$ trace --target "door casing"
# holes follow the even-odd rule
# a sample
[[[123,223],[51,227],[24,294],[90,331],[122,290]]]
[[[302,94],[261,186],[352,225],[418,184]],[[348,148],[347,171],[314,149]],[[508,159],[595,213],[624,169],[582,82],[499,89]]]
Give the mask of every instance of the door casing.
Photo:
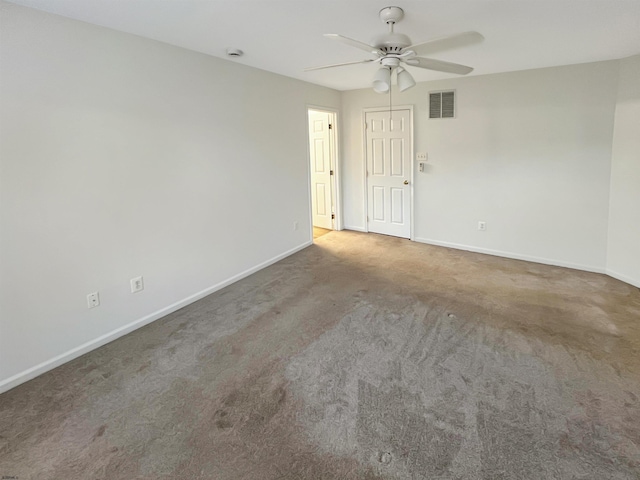
[[[332,140],[331,144],[332,150],[333,169],[334,171],[332,189],[332,200],[335,217],[333,227],[336,230],[343,230],[342,211],[342,197],[340,177],[341,172],[339,155],[340,151],[339,145],[339,112],[333,108],[308,104],[306,109],[307,127],[309,124],[309,111],[315,111],[329,113],[332,126]],[[311,146],[307,140],[308,153],[307,158],[308,180],[309,202],[309,216],[310,232],[313,239],[313,215],[311,171]]]

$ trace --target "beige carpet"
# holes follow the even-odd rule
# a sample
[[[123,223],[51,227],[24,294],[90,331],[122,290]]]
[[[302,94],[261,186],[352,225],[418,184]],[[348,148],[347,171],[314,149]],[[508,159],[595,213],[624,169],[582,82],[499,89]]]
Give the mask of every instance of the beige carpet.
[[[640,290],[606,276],[423,245],[396,238],[350,232],[331,232],[303,251],[167,317],[0,396],[0,474],[25,479],[355,479],[640,479]]]
[[[313,238],[315,239],[327,234],[331,232],[332,230],[314,226],[313,229]]]

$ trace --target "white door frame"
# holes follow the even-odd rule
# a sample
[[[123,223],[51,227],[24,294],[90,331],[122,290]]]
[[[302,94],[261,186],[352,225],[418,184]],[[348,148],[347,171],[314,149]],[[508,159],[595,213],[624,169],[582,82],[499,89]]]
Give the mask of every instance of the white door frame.
[[[332,156],[334,163],[333,188],[332,194],[335,211],[335,219],[334,226],[335,230],[343,230],[342,207],[342,191],[340,179],[340,160],[339,155],[340,151],[339,128],[340,117],[338,109],[308,104],[306,110],[307,132],[308,132],[309,117],[308,115],[310,110],[318,111],[328,113],[331,119],[333,135]],[[308,150],[307,161],[309,205],[309,218],[311,237],[313,239],[313,226],[311,180],[311,155],[309,141],[309,136],[307,133],[307,146]]]
[[[366,137],[367,133],[365,125],[366,121],[366,113],[375,112],[389,112],[389,108],[381,107],[365,107],[362,111],[362,125],[363,163],[362,174],[364,189],[364,219],[365,231],[369,233],[368,210],[368,188],[367,165],[367,139]],[[411,136],[410,145],[410,162],[411,166],[410,179],[410,240],[414,241],[414,105],[394,105],[391,109],[392,111],[401,110],[409,110],[410,116],[410,132]]]

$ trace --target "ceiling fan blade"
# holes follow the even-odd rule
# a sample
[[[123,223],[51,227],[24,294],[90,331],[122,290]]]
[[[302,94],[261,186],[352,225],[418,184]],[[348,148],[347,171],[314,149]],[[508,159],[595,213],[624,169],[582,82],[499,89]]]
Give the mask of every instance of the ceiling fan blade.
[[[382,51],[375,47],[359,41],[337,34],[324,34],[325,37],[333,39],[354,47],[377,55],[382,53]]]
[[[414,45],[407,47],[402,50],[411,50],[415,51],[417,55],[426,55],[438,52],[449,50],[482,42],[484,38],[480,33],[473,31],[469,31],[453,35],[438,37],[423,43]]]
[[[358,61],[342,63],[315,67],[309,67],[304,69],[305,73],[307,71],[311,71],[323,69],[336,67],[349,65],[367,63],[376,61],[376,59],[368,59],[366,60]]]
[[[413,58],[403,59],[404,62],[409,65],[432,70],[465,75],[473,71],[472,67],[462,65],[423,57],[411,57]]]

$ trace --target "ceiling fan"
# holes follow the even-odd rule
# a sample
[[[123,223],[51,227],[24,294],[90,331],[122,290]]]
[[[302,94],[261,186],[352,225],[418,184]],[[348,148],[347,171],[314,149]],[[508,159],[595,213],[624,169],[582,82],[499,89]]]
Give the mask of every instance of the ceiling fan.
[[[465,75],[473,71],[472,67],[419,56],[481,42],[484,38],[480,33],[472,31],[436,38],[420,44],[412,44],[411,39],[406,35],[394,32],[394,25],[404,17],[404,12],[402,8],[394,6],[382,8],[379,13],[380,19],[389,26],[388,33],[376,36],[371,45],[337,34],[325,34],[324,36],[365,51],[376,57],[359,61],[306,68],[305,71],[309,71],[355,64],[378,62],[381,66],[374,76],[373,85],[374,90],[379,93],[389,92],[391,87],[391,75],[395,68],[397,75],[397,84],[401,92],[415,86],[415,81],[402,64],[432,70]]]

